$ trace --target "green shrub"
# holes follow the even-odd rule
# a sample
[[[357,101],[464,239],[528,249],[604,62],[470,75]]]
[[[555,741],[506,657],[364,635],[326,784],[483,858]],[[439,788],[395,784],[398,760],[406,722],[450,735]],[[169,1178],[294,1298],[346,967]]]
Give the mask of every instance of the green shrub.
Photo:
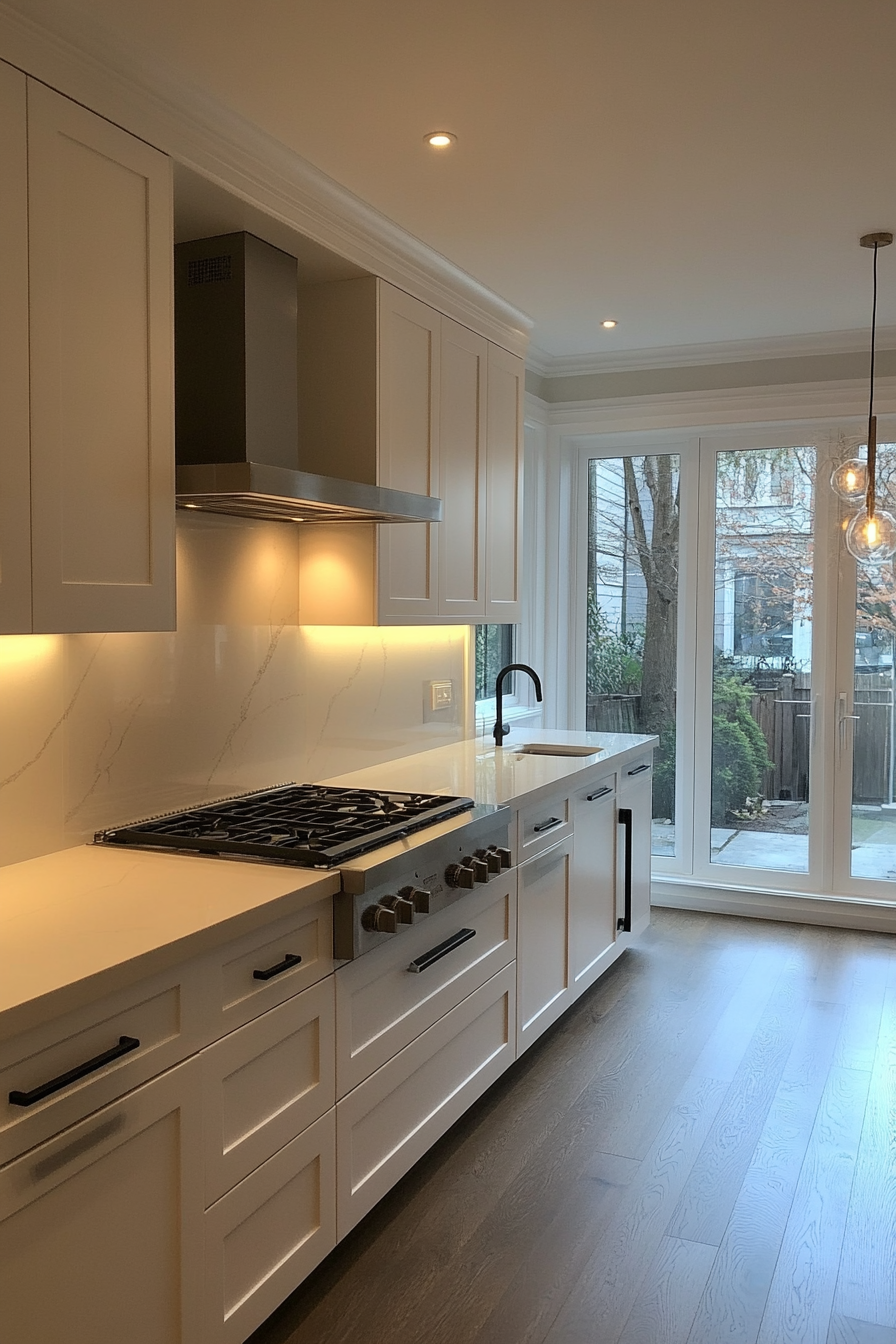
[[[715,676],[713,700],[712,813],[713,824],[722,824],[728,813],[743,809],[748,798],[760,795],[764,772],[770,768],[765,737],[751,714],[751,688],[735,673]]]

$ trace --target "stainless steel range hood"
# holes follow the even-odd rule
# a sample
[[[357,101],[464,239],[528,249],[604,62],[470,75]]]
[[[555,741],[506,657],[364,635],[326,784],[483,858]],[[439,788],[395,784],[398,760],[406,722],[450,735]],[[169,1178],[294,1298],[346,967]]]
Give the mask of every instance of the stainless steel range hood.
[[[297,275],[295,259],[246,232],[179,244],[175,250],[176,443],[176,493],[178,506],[247,517],[303,522],[438,522],[443,514],[440,499],[327,476],[300,468],[319,465],[298,461]],[[319,447],[325,461],[326,444]]]

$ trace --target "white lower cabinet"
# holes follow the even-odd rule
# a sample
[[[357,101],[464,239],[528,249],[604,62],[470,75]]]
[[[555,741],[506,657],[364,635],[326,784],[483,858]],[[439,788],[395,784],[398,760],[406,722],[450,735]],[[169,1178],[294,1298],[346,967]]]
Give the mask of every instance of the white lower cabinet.
[[[617,797],[617,816],[619,821],[617,878],[618,918],[624,921],[628,907],[630,930],[620,935],[625,946],[648,927],[650,918],[652,787],[653,780],[652,752],[620,770]]]
[[[572,1000],[569,952],[573,837],[570,833],[565,839],[521,865],[518,871],[518,1001],[517,1052],[522,1052],[566,1010]]]
[[[320,1262],[336,1243],[335,1113],[332,1109],[298,1135],[205,1212],[205,1340],[210,1344],[241,1344]]]
[[[501,1074],[514,1059],[515,968],[512,963],[496,974],[337,1103],[337,1235],[342,1238]]]
[[[600,976],[616,955],[616,829],[615,776],[611,773],[578,790],[571,798],[574,828],[570,899],[570,972],[575,997]]]
[[[332,975],[215,1043],[201,1053],[205,1134],[206,1204],[212,1203],[335,1105],[335,1024],[333,979]]]
[[[199,1097],[199,1061],[194,1058],[172,1069],[35,1148],[0,1170],[0,1338],[31,1344],[85,1344],[193,1344],[202,1338],[202,1138]]]

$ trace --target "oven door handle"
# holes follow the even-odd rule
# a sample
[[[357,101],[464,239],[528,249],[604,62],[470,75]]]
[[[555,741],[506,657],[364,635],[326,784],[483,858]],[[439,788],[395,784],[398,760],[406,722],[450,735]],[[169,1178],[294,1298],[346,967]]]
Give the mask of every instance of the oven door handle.
[[[413,973],[419,973],[431,966],[455,949],[475,936],[477,930],[465,928],[459,931],[418,958],[410,962],[407,969]]]

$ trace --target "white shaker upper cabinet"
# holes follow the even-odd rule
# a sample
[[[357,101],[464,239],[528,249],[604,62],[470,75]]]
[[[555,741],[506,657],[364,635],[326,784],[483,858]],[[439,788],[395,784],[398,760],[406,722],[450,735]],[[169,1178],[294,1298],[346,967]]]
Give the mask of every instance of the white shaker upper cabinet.
[[[31,394],[32,629],[36,632],[162,630],[174,628],[173,339],[172,310],[173,226],[170,162],[162,153],[40,84],[27,80],[27,112]]]
[[[440,494],[441,328],[440,316],[421,302],[387,284],[378,283],[379,324],[378,328],[379,392],[378,485],[424,495]],[[378,618],[384,622],[428,621],[439,615],[439,571],[445,550],[441,524],[405,523],[379,527],[378,586]]]
[[[26,108],[26,77],[6,63],[0,63],[0,183],[0,414],[0,620],[0,633],[30,632],[31,626],[29,463],[28,270]]]
[[[521,542],[523,509],[522,460],[524,385],[524,360],[491,343],[488,352],[487,485],[484,511],[487,524],[485,541],[486,599],[485,621],[491,623],[514,623],[520,620]]]

